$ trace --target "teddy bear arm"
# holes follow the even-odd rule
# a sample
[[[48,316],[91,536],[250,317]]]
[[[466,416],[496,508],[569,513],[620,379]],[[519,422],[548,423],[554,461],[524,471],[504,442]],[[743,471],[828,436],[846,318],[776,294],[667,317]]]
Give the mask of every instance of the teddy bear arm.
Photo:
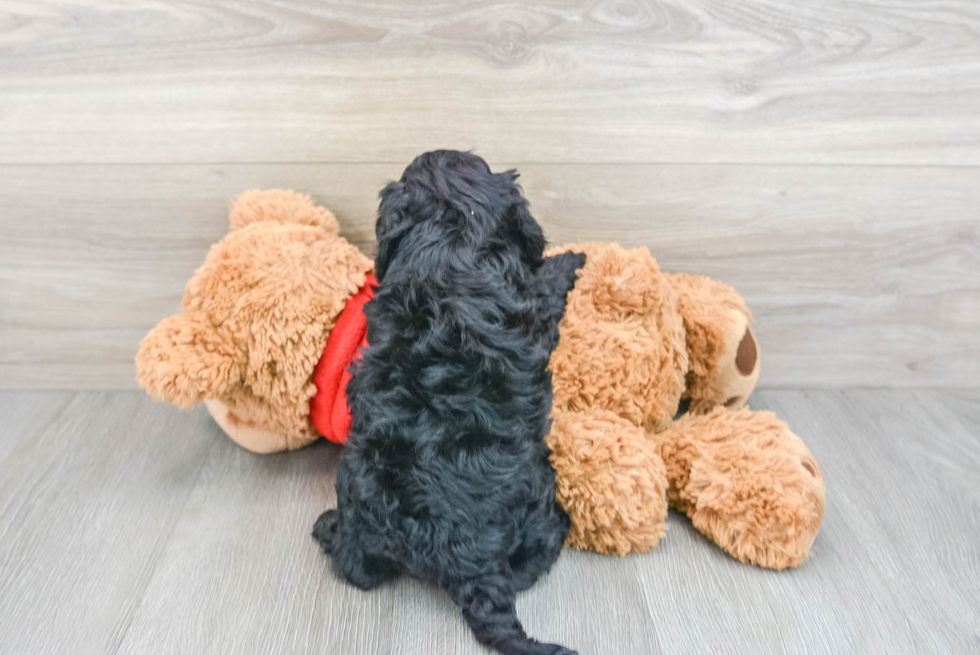
[[[770,412],[755,412],[745,409],[730,411],[718,408],[709,414],[701,416],[685,416],[672,428],[655,436],[657,450],[665,462],[669,487],[667,495],[671,505],[687,514],[695,527],[740,561],[776,569],[799,566],[807,556],[821,524],[825,499],[825,482],[816,460],[801,440]]]
[[[595,552],[622,555],[632,552],[645,552],[656,546],[666,531],[667,502],[665,496],[667,486],[664,465],[652,442],[645,438],[644,430],[608,410],[590,408],[582,410],[555,410],[548,444],[552,451],[551,459],[556,471],[557,498],[571,518],[571,529],[566,545]]]
[[[189,409],[203,400],[220,396],[241,379],[245,363],[243,354],[228,337],[215,328],[205,312],[191,312],[168,317],[148,333],[141,342],[136,360],[138,382],[152,397],[170,402],[184,409]]]

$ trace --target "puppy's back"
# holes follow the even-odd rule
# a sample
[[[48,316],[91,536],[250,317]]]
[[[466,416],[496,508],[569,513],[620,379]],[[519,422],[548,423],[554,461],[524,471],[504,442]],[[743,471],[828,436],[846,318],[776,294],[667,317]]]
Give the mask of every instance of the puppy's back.
[[[544,240],[510,172],[494,175],[480,158],[464,153],[436,152],[416,159],[402,178],[384,189],[378,224],[377,295],[366,307],[369,343],[347,389],[353,417],[348,449],[337,475],[338,513],[318,521],[318,536],[334,557],[335,569],[358,585],[369,586],[397,571],[436,581],[448,591],[481,641],[506,653],[568,653],[561,647],[537,642],[526,637],[514,611],[515,588],[529,586],[555,560],[568,532],[568,517],[554,499],[554,478],[545,441],[551,404],[550,377],[546,369],[553,334],[557,334],[554,302],[542,302],[542,295],[560,295],[562,304],[575,276],[552,288],[540,283]],[[543,326],[534,309],[547,306],[546,320],[555,323]]]

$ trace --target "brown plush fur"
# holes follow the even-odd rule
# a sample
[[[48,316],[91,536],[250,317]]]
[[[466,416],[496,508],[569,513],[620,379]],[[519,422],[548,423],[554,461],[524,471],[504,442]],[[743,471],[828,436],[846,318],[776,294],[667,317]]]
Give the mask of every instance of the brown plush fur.
[[[205,262],[187,285],[181,314],[166,319],[143,339],[137,358],[138,381],[153,396],[187,409],[206,399],[218,399],[228,409],[227,424],[262,430],[280,437],[280,441],[257,449],[265,451],[299,448],[318,437],[309,419],[309,400],[316,391],[310,377],[332,327],[349,297],[362,285],[373,263],[337,234],[337,221],[330,212],[313,204],[309,197],[289,191],[266,191],[244,193],[231,208],[231,232],[210,250]]]
[[[608,410],[590,408],[580,411],[554,411],[552,429],[546,440],[552,451],[552,461],[556,468],[557,498],[573,519],[566,546],[622,555],[633,551],[643,552],[654,547],[665,534],[668,505],[666,495],[668,486],[664,462],[642,428]]]
[[[549,361],[553,373],[554,407],[556,411],[578,411],[591,408],[606,409],[638,426],[659,431],[668,425],[684,390],[688,359],[683,322],[677,310],[677,295],[645,247],[627,251],[614,244],[583,243],[563,246],[549,250],[548,255],[571,251],[586,253],[586,263],[573,290],[568,296],[565,315],[561,324],[559,344]]]
[[[677,311],[677,296],[646,248],[627,251],[614,244],[583,243],[551,249],[547,255],[570,251],[586,253],[586,264],[567,299],[566,312],[559,329],[559,343],[550,360],[554,394],[552,431],[548,439],[558,477],[558,499],[573,518],[568,546],[618,554],[651,549],[665,533],[666,507],[664,465],[644,436],[645,430],[661,431],[668,426],[682,394],[688,362],[683,323]]]

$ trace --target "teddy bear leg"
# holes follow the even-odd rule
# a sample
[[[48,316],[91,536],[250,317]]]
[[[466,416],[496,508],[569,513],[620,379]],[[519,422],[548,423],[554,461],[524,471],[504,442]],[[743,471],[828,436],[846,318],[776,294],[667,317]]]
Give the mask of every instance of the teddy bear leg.
[[[770,412],[755,412],[745,409],[732,412],[719,408],[704,416],[685,416],[672,428],[655,436],[657,449],[666,464],[669,483],[668,498],[671,505],[687,514],[695,527],[740,561],[775,569],[798,566],[806,558],[820,526],[824,511],[825,482],[814,457],[801,440]]]
[[[652,441],[647,439],[643,429],[607,410],[588,409],[580,411],[555,410],[548,440],[556,473],[556,496],[572,521],[566,546],[603,553],[623,555],[630,552],[645,552],[655,547],[666,531],[667,502],[666,498],[667,482],[664,464]]]

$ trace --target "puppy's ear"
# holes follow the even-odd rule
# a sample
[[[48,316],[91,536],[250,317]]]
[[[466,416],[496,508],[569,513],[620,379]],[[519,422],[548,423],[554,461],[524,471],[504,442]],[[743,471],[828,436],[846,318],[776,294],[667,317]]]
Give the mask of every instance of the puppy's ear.
[[[375,276],[379,283],[383,282],[387,270],[397,253],[401,241],[411,228],[413,223],[409,211],[410,196],[402,182],[391,182],[380,193],[381,200],[378,219],[376,224],[377,252],[375,264]]]
[[[515,243],[520,246],[522,262],[533,271],[539,269],[543,261],[543,253],[545,245],[545,238],[539,225],[530,212],[528,202],[522,197],[518,196],[505,213],[504,223]]]

